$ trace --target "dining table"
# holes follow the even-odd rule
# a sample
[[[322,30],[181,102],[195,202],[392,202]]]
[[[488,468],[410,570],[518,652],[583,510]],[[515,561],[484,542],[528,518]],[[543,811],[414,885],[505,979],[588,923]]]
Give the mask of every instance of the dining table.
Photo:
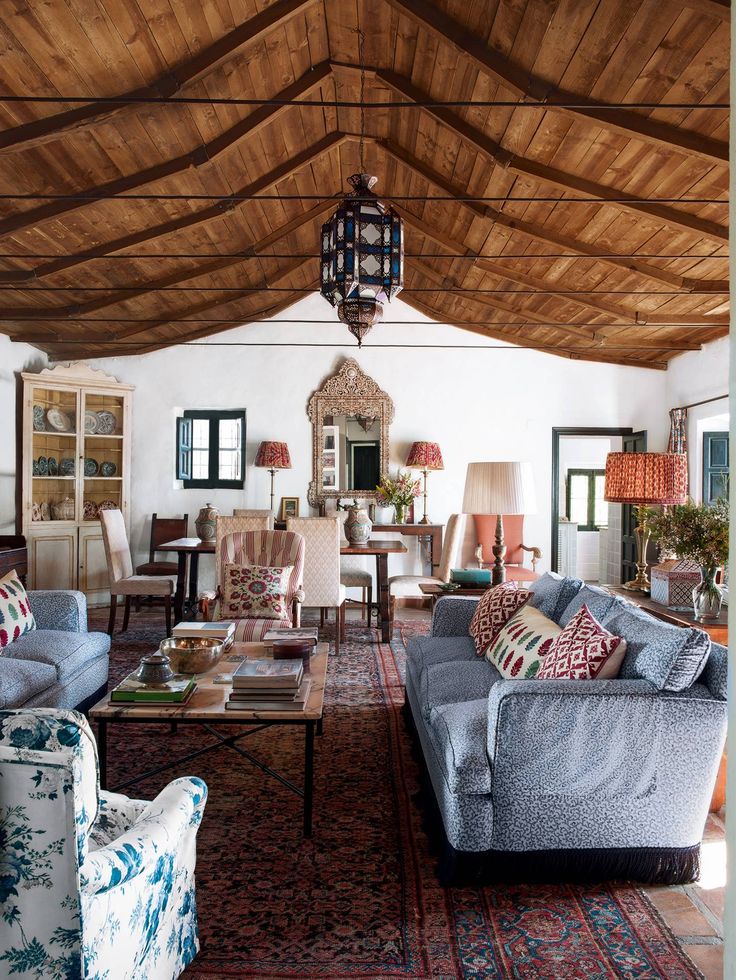
[[[174,600],[174,609],[177,623],[186,618],[196,618],[198,605],[198,572],[200,554],[215,554],[215,541],[191,537],[183,537],[159,544],[156,551],[173,551],[177,553],[177,582]],[[382,642],[391,642],[392,624],[388,570],[388,555],[403,554],[408,550],[401,540],[372,538],[361,544],[344,542],[340,549],[340,555],[363,556],[372,556],[376,558],[376,573],[378,600],[378,608]],[[186,590],[187,578],[189,586],[187,595]]]

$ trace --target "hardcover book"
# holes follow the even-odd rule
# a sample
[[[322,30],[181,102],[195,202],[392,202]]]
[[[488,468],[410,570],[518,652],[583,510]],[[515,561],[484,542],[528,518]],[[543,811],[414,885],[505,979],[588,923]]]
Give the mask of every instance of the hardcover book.
[[[303,666],[301,659],[276,660],[270,659],[246,659],[233,672],[233,688],[240,688],[247,687],[288,689],[298,688],[302,680]]]
[[[190,622],[185,621],[175,625],[172,631],[172,635],[180,637],[198,637],[207,636],[219,639],[225,639],[234,634],[236,626],[235,622],[231,621],[201,622],[194,621]]]
[[[236,698],[232,696],[225,704],[226,709],[246,711],[270,711],[279,712],[304,710],[311,688],[311,679],[305,679],[294,697],[288,698],[275,696],[272,700],[260,699],[245,700]]]
[[[194,678],[190,675],[175,675],[168,681],[154,685],[146,684],[137,679],[134,670],[114,688],[110,695],[111,702],[172,703],[183,703],[189,697],[196,686]]]
[[[318,632],[317,628],[290,628],[288,629],[273,629],[265,631],[262,641],[266,647],[272,645],[274,640],[300,640],[307,641],[315,645],[318,643]]]

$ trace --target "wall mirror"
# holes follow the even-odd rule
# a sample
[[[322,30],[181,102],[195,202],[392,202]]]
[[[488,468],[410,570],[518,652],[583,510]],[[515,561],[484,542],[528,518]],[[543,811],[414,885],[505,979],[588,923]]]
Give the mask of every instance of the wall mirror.
[[[312,395],[307,406],[313,429],[313,477],[307,498],[312,506],[321,507],[327,498],[376,498],[375,486],[388,469],[389,451],[389,427],[393,419],[394,409],[392,400],[359,366],[354,359],[347,359],[336,374],[326,380],[322,387]]]

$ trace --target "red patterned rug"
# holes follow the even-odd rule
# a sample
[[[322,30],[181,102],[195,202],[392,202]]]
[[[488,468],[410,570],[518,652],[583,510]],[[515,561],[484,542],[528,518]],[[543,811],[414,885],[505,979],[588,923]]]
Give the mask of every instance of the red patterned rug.
[[[630,886],[497,886],[481,889],[442,889],[434,876],[434,863],[413,798],[418,788],[418,776],[400,711],[403,700],[403,638],[426,629],[420,621],[399,625],[393,645],[379,644],[376,633],[350,623],[347,643],[330,663],[324,735],[317,739],[314,838],[308,842],[301,837],[301,800],[225,748],[135,786],[131,794],[151,799],[174,775],[197,774],[208,783],[210,794],[198,841],[197,886],[201,949],[186,978],[441,978],[638,978],[691,978],[700,976],[640,889]],[[112,785],[207,742],[211,737],[195,727],[172,734],[157,727],[109,726],[110,776]],[[304,745],[297,729],[283,728],[251,736],[247,745],[260,759],[299,783]],[[125,674],[160,639],[160,613],[135,615],[129,633],[116,635],[112,655],[111,680]],[[105,614],[96,610],[90,628],[104,628]]]

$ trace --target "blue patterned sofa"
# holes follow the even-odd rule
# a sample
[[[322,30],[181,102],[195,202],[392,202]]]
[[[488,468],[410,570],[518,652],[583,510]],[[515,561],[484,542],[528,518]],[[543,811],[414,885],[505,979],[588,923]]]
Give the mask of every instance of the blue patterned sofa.
[[[80,591],[30,591],[28,596],[37,628],[24,634],[0,651],[0,709],[37,706],[78,708],[83,711],[102,697],[107,686],[110,639],[105,633],[87,632],[87,614],[86,597]]]
[[[617,680],[504,680],[492,664],[476,655],[468,630],[477,600],[444,596],[435,607],[430,636],[411,638],[407,650],[406,697],[407,719],[418,740],[426,770],[425,805],[434,815],[442,850],[439,872],[445,882],[483,879],[578,880],[625,877],[648,882],[683,883],[698,876],[700,843],[725,739],[727,651],[698,630],[686,630],[665,623],[605,591],[548,573],[534,584],[532,604],[557,623],[583,604],[612,632],[627,638],[627,652]]]
[[[2,873],[0,877],[0,976],[29,980],[62,980],[174,980],[192,960],[199,949],[194,877],[197,834],[207,799],[207,786],[198,778],[179,778],[168,784],[151,803],[100,791],[96,745],[88,723],[78,712],[56,709],[0,710],[0,841],[2,845]]]

